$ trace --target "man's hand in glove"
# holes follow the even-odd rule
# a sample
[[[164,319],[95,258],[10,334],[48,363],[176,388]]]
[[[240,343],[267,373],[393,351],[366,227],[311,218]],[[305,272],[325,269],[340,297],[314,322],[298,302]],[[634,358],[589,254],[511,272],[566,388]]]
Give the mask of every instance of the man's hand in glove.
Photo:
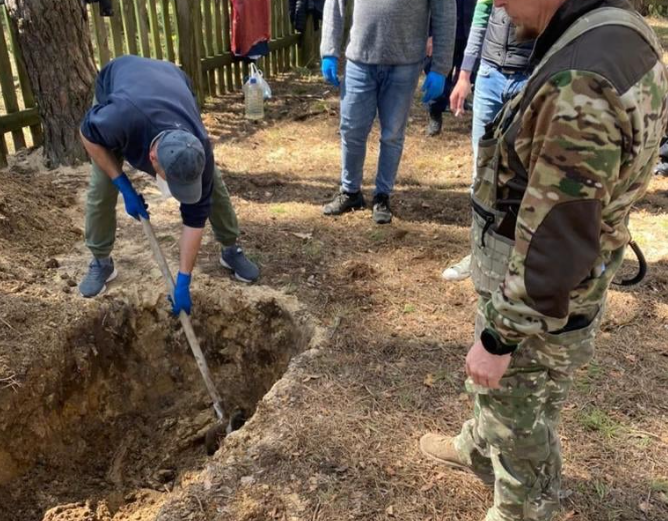
[[[339,88],[340,84],[337,74],[338,70],[338,58],[331,56],[326,56],[322,58],[322,63],[321,68],[324,79],[329,83]]]
[[[172,311],[175,316],[178,316],[182,310],[187,314],[190,315],[192,306],[190,290],[191,275],[178,272],[176,283],[173,296],[170,299],[172,303]]]
[[[137,193],[129,179],[125,173],[122,173],[121,175],[112,180],[113,183],[121,193],[123,195],[126,211],[130,216],[137,220],[139,220],[141,216],[149,220],[148,206],[145,202],[143,196]]]
[[[446,79],[444,75],[431,71],[428,74],[423,84],[421,89],[424,93],[422,100],[425,104],[436,99],[443,94],[445,87],[445,81]]]

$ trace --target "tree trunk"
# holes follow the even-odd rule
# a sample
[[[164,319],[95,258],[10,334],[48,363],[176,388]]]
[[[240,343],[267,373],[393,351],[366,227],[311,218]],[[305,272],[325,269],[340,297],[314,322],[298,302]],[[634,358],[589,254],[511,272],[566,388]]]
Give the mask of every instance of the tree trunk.
[[[17,26],[19,45],[36,99],[44,129],[44,153],[47,166],[73,165],[87,159],[79,138],[79,127],[86,110],[90,107],[96,75],[96,68],[85,6],[81,0],[6,0],[9,16]]]

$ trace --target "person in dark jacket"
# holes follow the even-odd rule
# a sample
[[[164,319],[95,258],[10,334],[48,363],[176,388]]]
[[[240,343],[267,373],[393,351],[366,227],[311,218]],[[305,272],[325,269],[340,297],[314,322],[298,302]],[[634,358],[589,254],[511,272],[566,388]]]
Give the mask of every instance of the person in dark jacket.
[[[153,177],[162,193],[179,201],[183,227],[180,243],[180,262],[173,299],[173,311],[177,316],[181,310],[191,313],[190,288],[191,274],[198,254],[206,221],[210,220],[216,239],[223,245],[220,263],[232,271],[239,280],[252,283],[260,276],[257,266],[247,259],[238,244],[239,230],[235,213],[220,172],[214,162],[212,147],[187,76],[172,63],[133,56],[123,56],[112,61],[101,70],[96,81],[94,105],[86,114],[80,128],[81,139],[92,161],[92,170],[86,204],[85,241],[93,256],[88,272],[79,287],[82,297],[93,297],[103,292],[107,283],[117,276],[111,254],[115,242],[116,220],[116,204],[119,191],[123,196],[126,212],[135,219],[149,219],[148,207],[122,169],[124,160],[137,169]]]
[[[296,31],[303,33],[305,30],[309,13],[313,16],[314,30],[317,31],[323,18],[325,0],[289,0],[289,13],[291,22]]]
[[[447,77],[443,94],[433,101],[429,103],[429,121],[427,131],[428,136],[435,136],[441,133],[442,127],[442,113],[449,109],[449,100],[452,89],[457,82],[462,64],[473,17],[476,0],[457,0],[457,18],[456,35],[453,60],[453,67]],[[424,71],[427,75],[431,69],[432,41],[431,33],[427,46],[427,58],[425,61]]]

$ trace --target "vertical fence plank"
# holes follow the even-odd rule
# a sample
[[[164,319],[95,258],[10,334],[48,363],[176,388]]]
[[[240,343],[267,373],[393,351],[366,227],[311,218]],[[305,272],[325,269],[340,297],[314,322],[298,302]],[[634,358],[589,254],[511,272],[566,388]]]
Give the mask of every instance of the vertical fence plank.
[[[278,40],[280,36],[279,27],[279,0],[271,0],[272,8],[271,13],[272,21],[271,19],[272,37],[273,40]],[[274,65],[274,74],[277,74],[280,70],[282,61],[280,55],[280,50],[276,49],[272,54],[272,62]]]
[[[17,29],[13,21],[9,19],[8,13],[4,10],[5,23],[10,32],[10,37],[12,51],[17,68],[25,108],[32,108],[36,107],[36,103],[24,61],[19,50]],[[30,125],[30,130],[32,138],[33,146],[41,146],[43,143],[43,133],[41,124]]]
[[[284,36],[288,37],[292,34],[289,10],[288,0],[282,0],[283,24]],[[285,55],[285,61],[286,69],[291,68],[291,57],[293,46],[288,46],[284,49]]]
[[[4,134],[0,133],[0,168],[3,168],[7,166],[7,162],[8,150],[4,135]]]
[[[204,37],[203,41],[205,45],[205,56],[213,56],[215,53],[213,49],[213,31],[211,9],[211,0],[201,0],[202,7],[203,13],[203,21]]]
[[[197,15],[199,20],[198,24],[194,26],[199,35],[199,48],[200,56],[203,58],[207,56],[206,43],[206,36],[204,24],[204,4],[203,0],[198,0],[194,2],[193,9],[197,9]],[[210,88],[209,75],[209,71],[202,70],[202,76],[205,98],[212,95]]]
[[[110,26],[113,45],[113,55],[115,58],[124,54],[124,34],[122,16],[122,9],[117,7],[114,12],[114,15],[110,19]]]
[[[223,48],[225,52],[231,53],[231,35],[230,12],[230,7],[229,0],[222,0],[223,28]],[[232,63],[231,65],[226,66],[226,80],[227,90],[231,91],[235,89],[234,66]]]
[[[215,49],[215,54],[220,55],[224,54],[223,41],[222,3],[220,0],[213,0],[214,17]],[[216,80],[218,87],[217,93],[221,95],[225,93],[225,70],[222,66],[216,69]]]
[[[149,25],[148,14],[146,4],[146,0],[135,0],[136,17],[142,56],[149,58],[151,58],[151,52],[149,34]],[[152,2],[154,0],[148,0]]]
[[[19,111],[19,106],[14,84],[13,72],[10,61],[7,42],[5,35],[4,24],[4,20],[0,17],[0,90],[1,88],[6,111],[10,114]],[[15,150],[25,148],[26,144],[22,129],[11,130]]]
[[[174,35],[172,28],[170,9],[170,0],[161,0],[163,24],[166,42],[166,49],[167,59],[172,62],[176,62],[176,58],[174,48],[174,43],[173,39]]]
[[[157,8],[157,0],[148,0],[149,7],[150,25],[151,38],[153,50],[153,56],[159,60],[163,60],[163,50],[160,36],[161,34],[158,21]]]
[[[213,20],[212,13],[212,4],[211,0],[203,0],[202,3],[204,24],[206,56],[215,56],[216,52],[214,48]],[[209,85],[209,92],[211,96],[216,96],[216,79],[214,70],[209,70],[207,73],[207,77]]]
[[[197,96],[200,105],[203,103],[205,94],[205,86],[203,81],[201,57],[201,39],[202,35],[201,28],[200,9],[199,2],[194,3],[189,0],[176,0],[176,14],[178,30],[178,36],[179,58],[185,72],[191,78],[193,89]]]
[[[231,1],[229,0],[223,0],[225,8],[224,14],[224,18],[226,25],[226,30],[225,32],[228,44],[228,49],[231,54],[232,52],[231,33],[232,21],[232,14],[233,16]],[[242,86],[242,78],[241,65],[238,60],[234,59],[232,67],[234,82],[234,88],[239,90]]]
[[[98,61],[100,68],[110,61],[110,55],[107,30],[104,20],[100,15],[100,10],[99,3],[95,3],[91,5],[92,11],[91,17],[93,22],[96,45],[98,53]]]
[[[250,74],[249,65],[246,61],[242,62],[242,72],[243,76],[242,81],[246,80]]]
[[[301,38],[299,66],[303,67],[309,67],[312,63],[314,59],[315,34],[312,15],[308,14],[306,22],[306,26]]]
[[[122,0],[122,5],[123,17],[127,49],[129,54],[138,55],[137,36],[137,27],[133,0]]]

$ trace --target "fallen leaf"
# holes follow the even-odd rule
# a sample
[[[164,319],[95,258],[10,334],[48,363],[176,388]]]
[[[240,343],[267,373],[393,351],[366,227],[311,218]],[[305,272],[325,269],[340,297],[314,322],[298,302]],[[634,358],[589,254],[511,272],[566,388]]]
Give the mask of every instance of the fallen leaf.
[[[430,373],[431,374],[427,374],[423,382],[424,385],[428,387],[433,387],[433,386],[435,382],[434,375]]]
[[[392,505],[391,505],[385,509],[387,510],[385,511],[388,516],[394,516],[394,509]]]
[[[651,505],[647,502],[643,501],[638,505],[640,510],[644,513],[646,514],[650,511],[651,507]]]

